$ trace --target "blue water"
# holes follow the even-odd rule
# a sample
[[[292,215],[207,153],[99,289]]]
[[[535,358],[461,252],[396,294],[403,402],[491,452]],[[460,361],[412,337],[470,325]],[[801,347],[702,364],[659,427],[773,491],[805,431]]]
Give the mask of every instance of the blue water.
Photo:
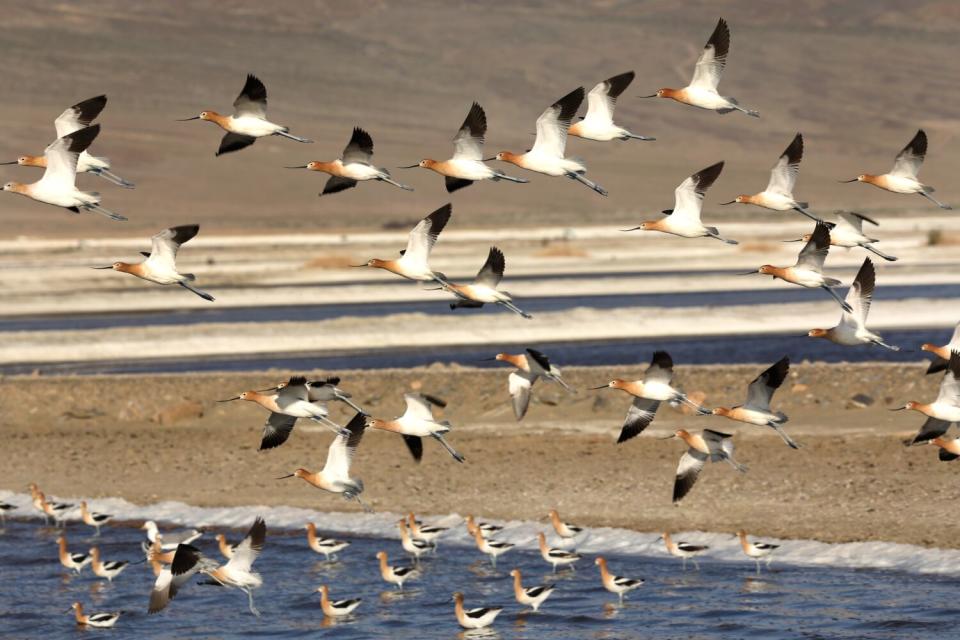
[[[306,547],[304,532],[269,530],[265,549],[254,567],[263,575],[264,586],[256,592],[256,603],[264,615],[257,619],[248,612],[244,593],[226,588],[187,584],[165,612],[149,617],[145,611],[154,574],[144,565],[130,566],[112,585],[94,578],[87,567],[79,578],[64,571],[57,561],[56,531],[32,521],[9,521],[0,537],[0,638],[76,638],[80,637],[199,638],[249,637],[266,638],[333,637],[348,639],[382,637],[419,639],[464,637],[453,616],[452,591],[464,591],[468,605],[505,607],[492,629],[504,639],[663,638],[791,638],[942,639],[956,636],[958,578],[898,572],[773,565],[773,570],[756,577],[752,562],[701,562],[702,571],[682,572],[679,561],[669,557],[607,556],[614,573],[647,580],[623,605],[601,587],[592,555],[580,562],[581,570],[553,575],[538,554],[514,549],[501,557],[497,572],[476,549],[442,544],[436,556],[423,561],[424,576],[401,594],[380,580],[374,553],[386,549],[393,564],[407,564],[398,541],[336,534],[353,542],[337,561],[328,564]],[[97,543],[106,559],[140,560],[141,531],[132,527],[108,526],[100,539],[89,539],[86,526],[71,524],[68,529],[71,550],[79,551]],[[527,584],[555,582],[558,589],[537,614],[527,613],[513,600],[509,569],[521,568]],[[315,588],[328,583],[334,598],[364,598],[354,617],[335,623],[325,622]],[[80,629],[66,611],[73,601],[83,601],[87,612],[124,610],[115,630]],[[198,542],[207,555],[218,557],[211,532]],[[235,543],[245,532],[226,532]]]
[[[631,366],[648,361],[655,349],[666,349],[676,362],[686,365],[759,363],[775,361],[788,354],[792,361],[857,362],[918,362],[932,357],[919,351],[921,343],[947,344],[953,329],[918,329],[911,330],[883,331],[884,338],[891,344],[903,347],[899,353],[878,347],[844,347],[825,340],[790,334],[688,338],[665,338],[598,341],[548,342],[533,345],[500,343],[487,347],[467,346],[400,348],[354,351],[329,350],[322,353],[268,353],[232,357],[206,356],[199,358],[149,359],[70,363],[21,363],[0,365],[0,375],[26,374],[37,371],[44,375],[76,375],[136,373],[166,373],[210,371],[260,371],[272,368],[291,370],[337,370],[407,368],[439,363],[481,367],[503,367],[483,360],[500,351],[516,351],[532,345],[540,349],[561,366]]]

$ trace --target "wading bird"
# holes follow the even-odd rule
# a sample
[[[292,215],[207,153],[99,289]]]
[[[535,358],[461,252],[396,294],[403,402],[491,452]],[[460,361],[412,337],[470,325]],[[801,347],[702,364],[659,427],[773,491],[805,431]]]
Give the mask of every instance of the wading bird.
[[[362,598],[350,599],[346,599],[334,601],[329,598],[329,589],[327,585],[321,585],[317,590],[321,595],[321,608],[324,614],[332,618],[348,616],[361,604]]]
[[[466,629],[482,629],[490,626],[503,609],[501,608],[483,608],[465,609],[463,604],[464,598],[463,594],[456,591],[453,595],[453,599],[455,603],[455,614],[460,626]]]
[[[388,564],[388,558],[386,552],[379,551],[376,555],[379,562],[380,573],[383,580],[388,583],[396,585],[398,590],[402,591],[404,583],[410,580],[414,580],[420,577],[420,570],[414,567],[408,566],[393,566]]]
[[[798,449],[799,445],[788,436],[782,427],[788,421],[788,417],[782,412],[771,412],[770,405],[773,394],[780,388],[789,371],[789,358],[785,356],[762,373],[749,384],[745,404],[729,408],[720,407],[713,409],[712,413],[733,420],[759,426],[766,426],[774,429],[787,445],[794,449]]]
[[[781,547],[779,545],[757,541],[752,542],[748,540],[747,533],[743,530],[739,530],[736,535],[739,539],[741,547],[745,555],[754,560],[756,567],[756,574],[760,575],[760,564],[761,560],[765,560],[768,569],[774,552]]]
[[[649,98],[668,98],[684,104],[725,114],[736,110],[753,117],[759,117],[759,112],[741,107],[735,98],[722,96],[718,92],[718,85],[726,63],[726,58],[729,50],[730,34],[726,21],[721,17],[696,63],[694,74],[690,84],[682,89],[662,88],[654,94],[640,97]]]
[[[235,114],[227,116],[209,110],[203,111],[197,116],[183,119],[179,121],[202,120],[212,122],[227,132],[222,139],[216,155],[237,151],[253,144],[257,138],[275,135],[291,139],[303,143],[311,143],[311,140],[290,134],[288,127],[269,122],[266,118],[267,100],[267,92],[262,82],[252,74],[248,74],[244,87],[233,104]]]
[[[106,579],[111,582],[117,576],[128,566],[129,562],[123,561],[109,561],[105,562],[101,561],[100,550],[96,547],[92,547],[89,552],[91,559],[91,568],[94,575]]]
[[[518,603],[525,606],[529,606],[534,612],[538,611],[541,604],[552,595],[555,590],[554,585],[541,585],[524,588],[522,582],[522,575],[519,569],[513,569],[510,573],[513,579],[513,585],[515,598]]]
[[[316,527],[314,523],[310,522],[305,525],[307,532],[307,539],[308,545],[314,552],[325,555],[325,560],[329,562],[332,559],[336,560],[339,552],[350,546],[351,542],[327,538],[318,536]]]
[[[645,580],[639,579],[634,579],[618,576],[613,574],[609,571],[606,559],[599,555],[595,560],[595,564],[600,568],[602,584],[606,590],[617,595],[622,605],[624,598],[627,593],[643,585]]]
[[[96,536],[100,536],[100,527],[110,521],[113,517],[112,515],[108,514],[93,512],[88,509],[86,501],[80,501],[81,520],[87,525],[95,528]]]
[[[683,541],[674,542],[669,532],[664,532],[658,540],[662,539],[668,552],[673,556],[681,558],[683,562],[683,570],[686,570],[686,566],[688,558],[693,564],[698,571],[700,568],[695,558],[708,550],[710,546],[704,545],[696,545]]]
[[[112,628],[123,612],[102,612],[90,614],[84,614],[83,605],[79,602],[74,602],[69,612],[73,611],[77,625],[99,628]]]
[[[557,548],[552,548],[547,545],[545,533],[539,532],[538,537],[539,548],[542,558],[551,565],[555,574],[558,566],[569,566],[571,570],[575,570],[575,563],[582,559],[582,555],[575,552]]]

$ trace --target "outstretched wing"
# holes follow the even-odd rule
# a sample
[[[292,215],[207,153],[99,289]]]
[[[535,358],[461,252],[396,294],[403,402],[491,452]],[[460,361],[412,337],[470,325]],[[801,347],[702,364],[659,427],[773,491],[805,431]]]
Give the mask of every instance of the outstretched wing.
[[[635,397],[629,409],[621,429],[617,444],[622,443],[642,433],[649,425],[653,420],[660,405],[660,401]]]
[[[502,279],[505,268],[505,258],[503,252],[496,247],[491,247],[488,254],[488,258],[476,277],[474,282],[495,289]]]
[[[588,108],[584,119],[601,124],[612,124],[616,100],[633,80],[635,76],[634,71],[628,71],[599,83],[587,94]]]
[[[911,140],[900,152],[897,156],[890,175],[897,177],[916,179],[921,166],[924,160],[927,149],[927,138],[925,133],[921,128]]]
[[[250,116],[265,119],[266,117],[267,99],[267,93],[264,85],[258,78],[249,73],[243,88],[233,104],[236,117]]]
[[[803,248],[798,257],[796,267],[811,270],[817,272],[822,272],[823,266],[829,250],[830,242],[830,235],[829,228],[825,224],[818,222],[810,239]]]
[[[366,416],[362,413],[358,412],[345,428],[350,432],[350,436],[338,435],[330,445],[325,465],[322,473],[333,478],[349,479],[349,468],[358,446],[362,438],[366,424]]]
[[[407,246],[403,255],[411,260],[424,263],[428,261],[429,255],[440,234],[449,220],[452,213],[452,205],[448,203],[439,208],[420,221],[409,233]]]
[[[266,527],[264,519],[258,515],[248,533],[241,542],[234,547],[233,555],[225,567],[228,570],[234,569],[245,573],[250,572],[253,564],[263,549],[266,533]]]
[[[690,86],[709,90],[716,91],[726,63],[726,58],[729,48],[730,35],[728,25],[724,19],[720,18],[713,32],[698,59]]]
[[[183,225],[166,229],[151,237],[151,251],[146,262],[155,265],[163,265],[172,269],[175,265],[175,260],[180,246],[196,236],[199,230],[199,225]]]
[[[707,460],[707,455],[697,450],[691,448],[681,456],[676,473],[673,494],[673,502],[677,502],[687,495],[694,485]]]
[[[77,161],[81,152],[87,149],[99,133],[101,125],[97,124],[76,131],[58,139],[45,148],[46,169],[38,184],[42,184],[45,188],[67,191],[75,186]]]
[[[359,127],[355,127],[350,140],[344,149],[341,158],[343,164],[358,163],[369,164],[373,154],[373,142],[371,136],[365,131]]]
[[[783,383],[789,370],[789,356],[784,356],[753,380],[748,387],[745,408],[768,411],[770,407],[770,402],[774,393]]]
[[[547,155],[551,157],[560,158],[564,157],[566,139],[568,129],[584,97],[584,91],[581,86],[574,90],[551,105],[538,118],[536,124],[536,139],[530,153]]]
[[[516,419],[521,421],[528,409],[530,400],[532,385],[535,379],[533,375],[520,370],[515,370],[508,375],[508,388],[512,399],[512,403]]]
[[[55,121],[56,137],[60,138],[90,125],[98,116],[106,105],[107,98],[104,94],[80,102],[66,109]]]
[[[786,196],[791,198],[795,185],[803,152],[803,136],[798,132],[794,138],[779,158],[777,163],[771,171],[771,176],[766,191]]]
[[[259,449],[260,451],[277,447],[285,443],[291,434],[294,427],[297,421],[296,417],[288,416],[283,414],[271,412],[263,427],[261,442]]]
[[[659,349],[654,353],[650,364],[644,374],[644,383],[659,382],[666,384],[670,384],[673,376],[673,363],[672,359],[668,353]]]
[[[677,224],[690,223],[700,224],[703,198],[706,192],[718,178],[724,166],[725,162],[721,161],[702,170],[692,175],[682,182],[675,190],[675,207],[671,214],[671,219],[676,220]]]
[[[478,161],[482,160],[482,153],[487,127],[485,112],[479,104],[474,102],[464,121],[453,140],[454,146],[453,159],[474,160]]]

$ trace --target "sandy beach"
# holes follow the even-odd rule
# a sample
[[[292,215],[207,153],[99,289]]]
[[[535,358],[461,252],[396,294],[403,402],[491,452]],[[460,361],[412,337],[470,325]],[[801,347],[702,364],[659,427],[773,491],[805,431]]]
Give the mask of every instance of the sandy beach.
[[[639,374],[641,369],[570,368],[564,375],[581,391],[573,396],[552,385],[537,385],[530,413],[521,424],[514,421],[506,392],[506,371],[437,366],[412,371],[347,372],[342,383],[372,415],[391,417],[402,412],[402,392],[415,388],[448,399],[446,417],[455,425],[449,441],[468,458],[462,467],[429,442],[422,465],[414,464],[398,436],[368,431],[355,462],[355,474],[366,482],[365,500],[376,510],[432,514],[477,513],[489,518],[534,520],[554,506],[575,522],[652,531],[664,529],[731,531],[743,527],[760,535],[838,542],[880,540],[950,548],[960,548],[960,525],[943,519],[944,505],[956,498],[955,465],[938,462],[933,447],[904,448],[902,441],[923,422],[919,414],[886,410],[910,399],[934,395],[938,379],[923,376],[926,364],[911,365],[795,365],[776,400],[791,419],[788,430],[804,447],[797,452],[787,448],[775,434],[715,417],[693,418],[667,407],[643,436],[617,447],[614,442],[629,400],[618,391],[584,391],[615,376]],[[322,464],[331,434],[322,428],[301,425],[283,448],[257,453],[263,411],[247,403],[218,404],[214,401],[285,378],[287,371],[252,375],[48,378],[5,378],[0,383],[5,464],[0,488],[22,492],[30,480],[59,496],[118,496],[139,504],[173,499],[201,506],[262,504],[302,506],[331,511],[351,511],[357,507],[296,480],[274,480],[298,467],[316,468]],[[670,504],[673,474],[683,448],[678,441],[655,439],[677,428],[712,428],[736,434],[737,458],[750,468],[743,476],[722,465],[709,466],[690,495],[678,507]],[[746,384],[761,367],[714,367],[678,368],[678,383],[689,392],[703,391],[708,407],[740,402]],[[333,416],[348,420],[347,410],[337,407]]]

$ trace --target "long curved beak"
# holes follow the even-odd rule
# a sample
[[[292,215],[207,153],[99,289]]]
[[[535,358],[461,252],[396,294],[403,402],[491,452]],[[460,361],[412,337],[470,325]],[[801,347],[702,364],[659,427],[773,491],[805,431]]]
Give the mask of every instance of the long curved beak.
[[[664,437],[660,437],[656,439],[662,440],[665,440],[672,439],[677,437],[676,434],[671,434],[671,435]]]
[[[293,477],[296,475],[292,473],[278,478],[275,479],[277,480],[284,479]]]
[[[496,156],[491,157],[482,159],[483,162],[492,161],[497,159]]]
[[[175,121],[189,121],[199,119],[201,118],[199,116],[195,116],[193,117],[182,119],[178,119]]]
[[[602,389],[609,388],[609,384],[606,384],[601,386],[588,388],[587,390],[598,390]]]
[[[837,182],[841,183],[849,183],[858,181],[858,178],[853,178],[855,179],[847,180],[843,180]]]
[[[351,264],[350,267],[360,268],[361,267],[365,267],[369,266],[367,264],[363,264],[355,265]]]
[[[297,166],[286,166],[283,168],[292,169],[302,169],[307,168],[307,165],[299,165]]]
[[[722,203],[718,203],[722,206],[728,205],[736,203],[736,200],[731,201]]]
[[[405,166],[400,166],[396,168],[405,169],[417,168],[420,166],[418,162],[417,164]]]
[[[905,406],[901,406],[903,407],[893,408],[895,409],[890,409],[890,411],[895,411],[906,410],[907,407]]]
[[[114,267],[111,265],[106,265],[108,266],[90,267],[93,269],[103,270],[107,269],[111,269]]]
[[[803,238],[796,238],[798,239],[793,239],[781,241],[781,242],[786,243],[802,242],[803,240]]]
[[[621,232],[629,232],[637,230],[641,230],[642,229],[641,225],[636,227],[631,228],[627,229],[620,229]]]
[[[656,94],[638,96],[636,97],[643,98],[655,98],[659,96],[655,93]]]
[[[760,273],[759,269],[755,270],[746,272],[737,273],[734,275],[742,276],[756,274]]]
[[[14,160],[16,161],[6,162],[4,162],[0,163],[0,165],[11,165],[18,164],[18,161]]]
[[[217,400],[216,402],[221,403],[229,402],[237,400],[241,399],[240,398],[240,396],[236,396],[228,399],[221,400]]]

